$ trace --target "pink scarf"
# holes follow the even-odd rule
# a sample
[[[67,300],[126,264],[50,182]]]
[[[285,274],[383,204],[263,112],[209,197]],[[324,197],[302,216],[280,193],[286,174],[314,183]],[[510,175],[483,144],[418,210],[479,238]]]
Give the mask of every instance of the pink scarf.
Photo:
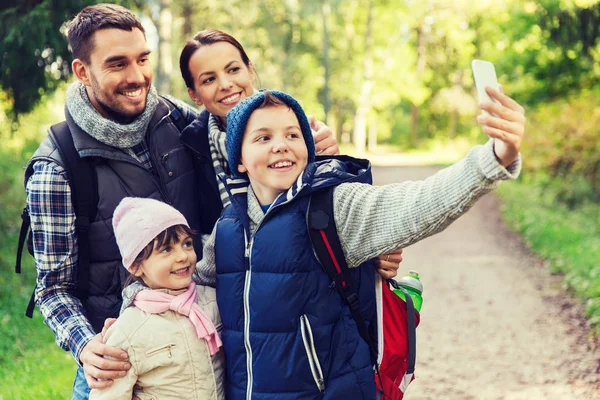
[[[153,290],[142,290],[136,294],[133,302],[135,306],[144,311],[149,313],[156,314],[171,310],[188,317],[194,326],[198,337],[207,341],[209,349],[211,355],[214,355],[222,344],[214,325],[208,316],[196,302],[196,286],[194,282],[191,282],[186,292],[176,296],[162,292]]]

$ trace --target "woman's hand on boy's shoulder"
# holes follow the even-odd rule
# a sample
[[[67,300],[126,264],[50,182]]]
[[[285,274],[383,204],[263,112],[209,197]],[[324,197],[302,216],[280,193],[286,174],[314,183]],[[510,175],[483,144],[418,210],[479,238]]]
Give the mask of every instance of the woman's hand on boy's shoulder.
[[[331,128],[330,128],[322,122],[317,120],[314,116],[308,116],[309,123],[311,128],[314,132],[313,136],[315,144],[316,152],[319,155],[339,155],[339,150],[337,140]]]
[[[502,88],[495,90],[489,87],[485,89],[489,95],[497,101],[492,103],[483,103],[479,105],[480,109],[488,112],[488,115],[479,115],[476,120],[482,127],[483,131],[489,136],[494,139],[494,151],[497,158],[501,165],[507,167],[517,159],[525,131],[526,118],[524,109],[521,105],[511,98],[503,93]]]

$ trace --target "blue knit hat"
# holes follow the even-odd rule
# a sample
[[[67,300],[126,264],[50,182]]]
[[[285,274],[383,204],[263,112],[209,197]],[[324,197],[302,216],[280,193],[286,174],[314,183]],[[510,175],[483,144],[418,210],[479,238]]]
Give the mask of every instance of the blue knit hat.
[[[247,174],[238,172],[238,167],[240,163],[242,142],[247,123],[251,115],[259,106],[263,104],[267,91],[261,91],[247,98],[242,101],[227,113],[227,130],[226,143],[229,166],[233,175],[237,177],[246,177]],[[313,162],[315,158],[315,146],[313,137],[309,122],[304,111],[299,103],[289,94],[279,91],[268,91],[269,94],[279,99],[291,109],[296,114],[306,145],[308,152],[308,163]]]

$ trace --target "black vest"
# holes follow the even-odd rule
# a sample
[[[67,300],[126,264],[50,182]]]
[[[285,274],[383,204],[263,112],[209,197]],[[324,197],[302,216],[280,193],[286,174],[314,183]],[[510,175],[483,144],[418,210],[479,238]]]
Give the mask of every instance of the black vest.
[[[146,139],[153,171],[151,172],[129,155],[120,150],[101,143],[83,131],[73,120],[69,113],[65,111],[67,123],[72,134],[75,147],[82,158],[88,158],[94,167],[98,185],[98,198],[97,215],[90,227],[90,269],[86,292],[80,295],[88,319],[96,332],[100,332],[106,318],[118,316],[122,301],[121,292],[129,273],[122,265],[121,256],[115,240],[112,224],[112,216],[115,208],[124,197],[132,196],[158,199],[175,207],[185,216],[191,228],[199,233],[209,233],[213,225],[202,220],[215,220],[221,210],[216,208],[208,210],[198,206],[207,202],[203,197],[207,197],[210,204],[220,205],[214,172],[207,152],[191,151],[180,139],[180,132],[169,117],[169,106],[161,99],[148,128]],[[47,136],[29,162],[28,167],[38,160],[47,160],[65,167],[51,140]],[[196,240],[195,246],[199,259],[201,256],[201,240]],[[209,168],[211,171],[198,171],[198,168]],[[212,171],[212,183],[208,178]]]

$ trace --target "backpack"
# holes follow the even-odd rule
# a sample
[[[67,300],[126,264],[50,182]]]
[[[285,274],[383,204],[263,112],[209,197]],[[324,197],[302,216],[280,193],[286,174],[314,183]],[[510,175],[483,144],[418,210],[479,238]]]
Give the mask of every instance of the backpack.
[[[308,221],[309,233],[315,253],[331,281],[331,287],[336,289],[344,302],[348,305],[361,337],[368,344],[372,364],[374,364],[377,399],[392,400],[401,400],[409,384],[414,378],[416,355],[416,327],[419,322],[419,313],[415,310],[411,297],[393,280],[384,280],[376,273],[377,323],[375,332],[368,329],[366,322],[360,311],[360,304],[355,285],[352,281],[338,236],[333,215],[333,187],[312,193],[308,211]],[[398,297],[389,286],[404,291],[406,301]]]
[[[97,212],[97,205],[99,200],[96,173],[93,166],[94,158],[80,158],[74,145],[73,138],[65,120],[50,127],[48,131],[48,135],[54,144],[64,163],[64,167],[67,174],[75,216],[75,228],[78,238],[78,264],[75,270],[76,290],[79,298],[86,293],[89,280],[89,229],[91,222],[95,220]],[[23,250],[26,242],[28,251],[32,256],[34,255],[32,234],[30,228],[30,217],[27,207],[24,207],[21,216],[22,220],[17,247],[15,267],[15,273],[21,274],[21,262]],[[169,116],[180,133],[186,126],[185,118],[171,99],[161,96],[170,110]],[[32,318],[35,305],[35,288],[34,286],[25,314],[28,318]],[[25,186],[33,172],[33,168],[29,167],[25,173]]]

